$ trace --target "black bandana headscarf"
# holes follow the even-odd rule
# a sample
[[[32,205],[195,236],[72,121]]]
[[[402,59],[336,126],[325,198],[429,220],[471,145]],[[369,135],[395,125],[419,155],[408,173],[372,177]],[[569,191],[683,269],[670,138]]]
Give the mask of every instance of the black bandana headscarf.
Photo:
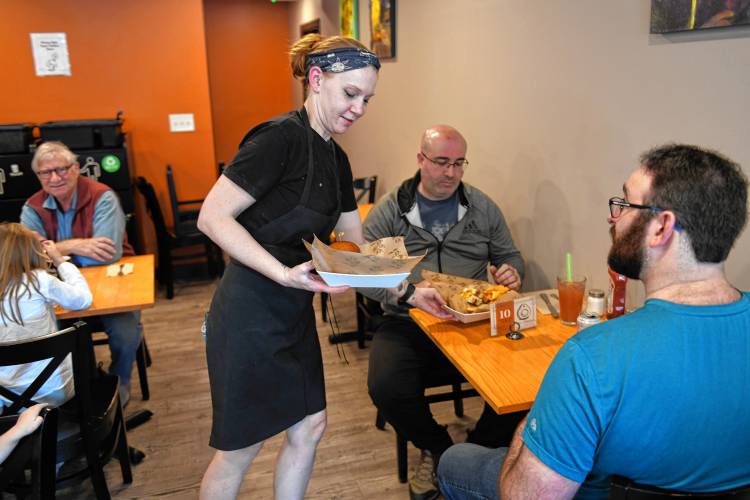
[[[380,62],[378,58],[374,53],[354,47],[346,47],[308,54],[306,58],[306,72],[313,66],[317,66],[324,72],[340,73],[351,70],[358,69],[371,65],[380,70]]]

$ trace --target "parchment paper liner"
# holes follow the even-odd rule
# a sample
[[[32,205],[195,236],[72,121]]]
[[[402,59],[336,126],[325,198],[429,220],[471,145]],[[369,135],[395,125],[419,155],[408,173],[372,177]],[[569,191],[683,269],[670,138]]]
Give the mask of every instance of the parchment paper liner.
[[[379,275],[403,273],[409,273],[425,255],[409,257],[403,242],[403,236],[380,239],[360,246],[361,253],[347,252],[333,249],[315,237],[313,243],[304,242],[306,247],[311,254],[314,266],[317,271],[361,275]]]
[[[476,280],[448,274],[439,273],[423,269],[421,273],[423,279],[430,282],[431,286],[436,289],[451,308],[462,313],[467,313],[467,305],[464,299],[460,296],[460,292],[467,286],[476,286],[480,292],[494,285],[482,280]],[[510,290],[494,302],[500,302],[512,300],[521,296],[517,292]]]

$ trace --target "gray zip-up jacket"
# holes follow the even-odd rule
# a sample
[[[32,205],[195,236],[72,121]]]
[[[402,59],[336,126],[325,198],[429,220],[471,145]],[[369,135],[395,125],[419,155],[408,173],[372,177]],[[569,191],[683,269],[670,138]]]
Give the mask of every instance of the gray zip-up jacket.
[[[487,280],[487,264],[498,266],[506,263],[514,267],[523,279],[524,273],[524,262],[513,241],[503,215],[498,206],[480,190],[466,183],[461,183],[458,188],[459,198],[458,220],[441,241],[423,227],[416,198],[416,190],[420,180],[420,172],[416,176],[405,181],[398,187],[379,200],[369,213],[364,223],[364,236],[367,241],[373,241],[385,237],[404,236],[408,254],[414,256],[428,253],[413,270],[408,279],[415,284],[422,281],[421,274],[422,269],[476,279]],[[406,316],[409,309],[398,305],[395,298],[385,289],[362,288],[357,291],[372,299],[380,301],[386,314]]]

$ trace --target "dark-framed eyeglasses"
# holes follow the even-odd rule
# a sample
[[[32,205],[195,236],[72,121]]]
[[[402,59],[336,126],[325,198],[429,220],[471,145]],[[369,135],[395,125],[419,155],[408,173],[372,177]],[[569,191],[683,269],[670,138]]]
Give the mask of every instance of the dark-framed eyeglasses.
[[[50,178],[53,172],[57,174],[59,178],[68,175],[69,171],[76,163],[72,163],[65,166],[42,170],[35,173],[40,178],[46,180]]]
[[[613,218],[617,218],[620,217],[624,208],[633,208],[637,209],[650,210],[656,212],[661,212],[665,210],[665,209],[655,206],[641,205],[628,202],[622,198],[618,197],[613,197],[609,199],[609,207],[610,213]]]
[[[454,161],[455,162],[451,162],[446,158],[439,158],[433,159],[428,156],[423,152],[421,152],[422,156],[434,164],[442,168],[447,170],[451,165],[458,169],[463,169],[467,168],[469,164],[468,160],[464,158],[460,158]]]

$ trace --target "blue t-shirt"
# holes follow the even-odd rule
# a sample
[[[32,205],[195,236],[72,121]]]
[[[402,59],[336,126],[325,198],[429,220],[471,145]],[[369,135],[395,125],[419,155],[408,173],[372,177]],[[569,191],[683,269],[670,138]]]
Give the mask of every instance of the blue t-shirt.
[[[576,498],[608,498],[609,476],[617,474],[637,482],[668,489],[698,492],[726,490],[750,484],[750,298],[746,292],[736,303],[712,306],[689,306],[653,299],[633,313],[586,329],[569,340],[561,349],[546,374],[522,435],[526,447],[546,465],[564,477],[583,484]]]
[[[417,199],[423,228],[433,234],[438,240],[442,241],[447,233],[458,222],[458,191],[454,192],[453,196],[444,200],[430,200],[417,191]]]

